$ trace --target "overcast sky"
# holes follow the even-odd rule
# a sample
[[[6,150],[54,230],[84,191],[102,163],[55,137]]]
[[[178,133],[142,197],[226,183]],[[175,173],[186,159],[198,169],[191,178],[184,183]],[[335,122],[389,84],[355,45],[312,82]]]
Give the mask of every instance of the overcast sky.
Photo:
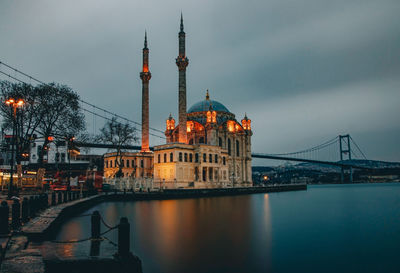
[[[240,120],[246,111],[253,124],[253,152],[276,153],[300,150],[319,144],[340,134],[350,133],[369,158],[390,161],[400,161],[400,43],[400,0],[291,0],[240,0],[162,1],[104,0],[0,0],[0,60],[47,82],[53,81],[69,85],[85,100],[137,121],[141,121],[141,82],[139,77],[144,30],[147,29],[150,52],[150,126],[163,130],[169,113],[177,117],[178,70],[175,64],[178,48],[179,17],[182,10],[184,17],[189,65],[187,69],[187,91],[188,107],[205,97],[205,90],[209,88],[211,98],[221,102]],[[102,125],[102,120],[88,116],[88,129],[91,134]],[[153,144],[163,144],[160,140],[152,139]]]

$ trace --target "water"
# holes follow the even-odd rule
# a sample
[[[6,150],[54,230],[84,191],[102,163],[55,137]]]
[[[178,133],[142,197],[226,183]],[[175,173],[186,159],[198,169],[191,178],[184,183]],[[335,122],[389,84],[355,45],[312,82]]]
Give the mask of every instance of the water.
[[[132,228],[131,250],[142,259],[144,273],[159,272],[316,272],[400,272],[400,184],[385,184],[331,185],[312,186],[306,191],[276,193],[239,196],[176,200],[103,203],[89,210],[99,210],[109,224],[115,225],[121,216],[127,216]],[[57,239],[62,240],[90,237],[90,220],[86,217],[78,217],[72,219],[63,226]],[[70,246],[64,251],[68,255],[88,255],[90,247],[88,243]],[[116,247],[106,241],[102,243],[101,254],[110,254],[115,253]],[[113,231],[106,235],[112,241],[117,242],[116,232]]]

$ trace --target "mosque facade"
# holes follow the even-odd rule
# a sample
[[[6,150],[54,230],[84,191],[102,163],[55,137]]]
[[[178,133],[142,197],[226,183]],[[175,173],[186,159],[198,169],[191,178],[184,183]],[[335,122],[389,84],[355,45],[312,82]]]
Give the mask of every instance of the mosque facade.
[[[138,170],[140,175],[152,176],[154,185],[166,188],[199,188],[222,187],[247,187],[252,186],[252,174],[251,139],[252,135],[251,120],[245,115],[239,122],[233,113],[221,103],[211,99],[208,89],[204,100],[196,103],[187,110],[186,101],[186,69],[189,64],[185,49],[185,35],[183,21],[181,16],[179,39],[179,52],[176,60],[179,76],[178,101],[178,124],[171,115],[166,120],[166,144],[155,146],[152,153],[149,148],[149,82],[151,75],[149,70],[147,41],[146,37],[143,52],[143,70],[140,75],[142,82],[142,148],[140,153],[128,153],[133,165],[136,160],[142,160],[141,166],[151,166],[152,172],[140,172],[140,168],[134,172],[136,177]],[[106,154],[105,159],[116,160]],[[105,173],[107,170],[107,164],[105,164]]]

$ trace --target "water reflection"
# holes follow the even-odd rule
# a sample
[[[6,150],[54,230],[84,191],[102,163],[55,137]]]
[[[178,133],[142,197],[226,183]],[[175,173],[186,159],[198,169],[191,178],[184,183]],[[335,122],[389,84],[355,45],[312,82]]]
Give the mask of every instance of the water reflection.
[[[131,250],[142,259],[144,273],[159,272],[284,272],[398,272],[398,254],[400,250],[400,205],[399,200],[400,184],[389,186],[371,186],[367,185],[347,186],[319,186],[311,187],[306,191],[225,197],[156,201],[124,202],[102,203],[89,211],[98,210],[109,225],[115,225],[121,216],[127,216],[131,226]],[[90,234],[90,220],[81,217],[73,219],[64,225],[57,239],[81,239]],[[69,246],[64,249],[65,255],[75,255],[81,253],[97,255],[113,255],[117,248],[106,240],[97,245]],[[117,242],[117,231],[112,231],[106,235],[113,242]]]

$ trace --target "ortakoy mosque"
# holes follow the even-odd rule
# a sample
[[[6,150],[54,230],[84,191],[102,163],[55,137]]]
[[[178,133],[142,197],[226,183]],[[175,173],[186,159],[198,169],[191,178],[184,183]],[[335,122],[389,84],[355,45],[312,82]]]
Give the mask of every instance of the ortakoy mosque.
[[[176,60],[179,73],[178,107],[179,111],[178,122],[170,115],[166,122],[166,144],[155,146],[153,152],[149,150],[149,82],[151,78],[148,59],[149,53],[146,36],[143,51],[143,69],[140,75],[142,82],[142,140],[141,151],[137,153],[124,153],[123,172],[125,176],[153,178],[155,183],[167,188],[185,188],[236,187],[243,187],[252,186],[251,151],[251,121],[245,115],[241,122],[237,121],[234,114],[229,111],[222,103],[211,99],[208,90],[204,100],[196,103],[187,110],[186,105],[186,71],[189,61],[185,53],[185,35],[183,23],[183,19],[181,18],[179,37],[179,54]],[[104,156],[105,177],[113,177],[118,169],[115,163],[115,153],[109,153]]]

